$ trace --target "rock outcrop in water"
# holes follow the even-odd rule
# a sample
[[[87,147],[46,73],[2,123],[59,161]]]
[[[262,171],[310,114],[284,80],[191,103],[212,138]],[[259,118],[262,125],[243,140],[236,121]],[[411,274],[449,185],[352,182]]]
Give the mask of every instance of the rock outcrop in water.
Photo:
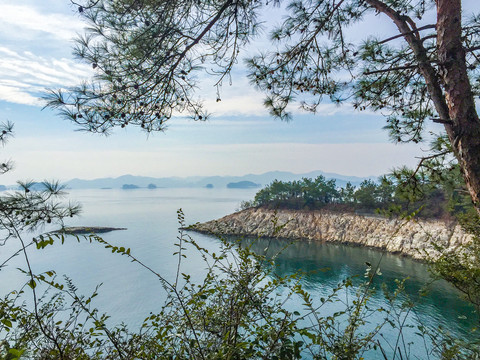
[[[409,221],[372,216],[364,216],[348,213],[344,214],[320,210],[313,211],[297,210],[272,210],[261,208],[250,208],[224,217],[220,219],[193,225],[189,228],[199,232],[220,235],[253,236],[286,238],[287,239],[344,243],[377,248],[391,252],[410,256],[416,259],[436,258],[440,255],[435,245],[443,247],[448,251],[455,251],[461,244],[467,244],[472,240],[472,236],[463,232],[459,225],[436,220],[413,220]]]
[[[60,229],[56,231],[57,233],[76,234],[96,234],[109,232],[114,231],[123,230],[127,230],[128,229],[124,228],[104,227],[92,226],[79,226],[75,227],[67,227]]]

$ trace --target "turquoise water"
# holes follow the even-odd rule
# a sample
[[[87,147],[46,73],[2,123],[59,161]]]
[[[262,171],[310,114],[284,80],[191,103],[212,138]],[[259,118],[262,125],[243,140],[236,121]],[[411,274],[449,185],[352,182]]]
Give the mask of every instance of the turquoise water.
[[[371,286],[374,290],[369,299],[368,306],[371,310],[383,308],[389,309],[382,288],[385,284],[392,293],[396,288],[396,280],[404,279],[405,290],[396,303],[396,311],[398,312],[403,301],[410,300],[416,305],[399,314],[398,318],[392,317],[397,327],[393,328],[387,324],[381,329],[378,337],[389,359],[393,356],[392,346],[399,342],[403,356],[397,358],[432,359],[437,358],[429,354],[432,345],[427,336],[426,345],[418,334],[418,325],[430,329],[430,335],[438,338],[438,333],[436,329],[440,326],[445,332],[457,338],[473,340],[479,336],[470,330],[478,325],[478,318],[470,305],[459,299],[459,294],[445,281],[432,281],[426,265],[412,259],[365,248],[333,244],[325,244],[263,239],[253,245],[254,250],[261,252],[268,245],[270,254],[281,251],[275,260],[275,272],[282,277],[299,270],[305,273],[302,283],[304,289],[313,295],[314,303],[320,305],[320,298],[327,298],[331,291],[347,277],[353,277],[353,283],[358,285],[367,281],[364,275],[366,270],[366,262],[379,267],[381,275],[375,277]],[[343,302],[349,299],[350,305],[356,297],[357,288],[353,287],[346,290],[341,290],[337,302],[323,306],[320,311],[320,315],[327,316],[344,308]],[[368,318],[368,324],[361,329],[364,334],[374,329],[375,325],[381,323],[385,317],[385,313],[372,311]],[[385,359],[379,352],[372,351],[365,353],[365,359]],[[290,310],[302,307],[301,301],[297,300],[290,304]],[[401,333],[398,329],[400,322],[404,325]]]
[[[187,224],[215,219],[235,211],[242,200],[250,200],[256,190],[230,189],[139,189],[135,190],[71,190],[69,199],[81,202],[84,210],[82,216],[73,219],[68,225],[125,227],[129,230],[108,233],[102,237],[114,245],[129,247],[134,255],[168,279],[174,280],[178,258],[172,255],[176,250],[174,245],[178,232],[177,209],[183,208]],[[280,275],[286,275],[300,270],[306,273],[302,280],[302,284],[316,300],[327,296],[336,285],[346,278],[357,275],[356,282],[362,281],[367,262],[376,264],[380,261],[381,275],[375,279],[374,285],[379,289],[384,282],[392,289],[395,279],[406,279],[406,291],[417,304],[405,322],[415,327],[419,324],[431,327],[441,326],[458,337],[471,337],[469,330],[475,323],[475,317],[470,307],[458,298],[457,292],[444,282],[436,282],[428,287],[428,295],[420,297],[417,293],[431,281],[426,265],[410,259],[369,249],[339,245],[302,242],[296,242],[288,246],[275,260],[276,266],[275,271]],[[125,322],[133,329],[140,325],[145,316],[161,308],[165,294],[155,277],[124,257],[113,254],[98,244],[78,243],[71,238],[65,245],[55,245],[42,251],[31,251],[32,269],[37,272],[55,269],[58,274],[66,274],[71,277],[81,292],[87,294],[93,291],[97,284],[103,283],[95,305],[112,316],[111,323]],[[4,293],[25,277],[15,270],[15,266],[22,266],[22,258],[17,258],[8,268],[1,271],[0,290]],[[193,274],[200,278],[206,266],[191,252],[183,265],[183,272]],[[263,239],[253,245],[254,250],[261,252],[267,246],[274,252],[288,244],[284,241]],[[414,342],[409,347],[412,355],[422,358],[422,345],[413,330],[406,331],[407,342]],[[213,249],[219,248],[219,241],[213,237],[192,233],[193,237],[203,246]],[[387,306],[380,290],[372,296],[369,304],[373,307]],[[394,343],[398,332],[385,327],[380,336]],[[1,257],[9,253],[17,245],[11,241],[2,250]],[[302,303],[294,301],[286,305],[292,309],[302,310]],[[326,313],[338,310],[341,305],[335,304],[323,309]],[[379,315],[369,318],[372,324],[382,319]],[[369,354],[368,359],[381,358],[376,354]],[[346,295],[353,296],[354,289]]]

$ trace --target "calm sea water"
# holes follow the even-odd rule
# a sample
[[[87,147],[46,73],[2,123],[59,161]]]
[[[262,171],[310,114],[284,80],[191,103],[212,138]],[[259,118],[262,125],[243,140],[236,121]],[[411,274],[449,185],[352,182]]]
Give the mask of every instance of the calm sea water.
[[[242,200],[251,200],[256,190],[228,189],[160,189],[110,190],[71,190],[67,198],[83,204],[83,212],[80,217],[72,219],[67,225],[126,227],[128,230],[104,234],[103,238],[112,244],[131,248],[134,255],[168,279],[174,279],[178,258],[172,255],[176,250],[174,245],[178,232],[177,211],[180,207],[184,211],[187,224],[219,218],[236,210]],[[418,303],[408,317],[406,323],[415,327],[420,324],[432,327],[441,325],[448,331],[460,337],[470,337],[470,328],[476,324],[472,308],[458,298],[457,292],[444,282],[436,282],[428,287],[428,295],[420,297],[418,293],[431,280],[426,266],[413,260],[369,249],[339,245],[302,242],[297,242],[290,245],[276,260],[276,271],[283,276],[301,270],[308,273],[302,280],[303,286],[317,299],[328,296],[333,288],[344,279],[351,276],[360,275],[359,281],[366,270],[365,262],[375,264],[381,260],[380,266],[382,275],[375,280],[378,288],[383,281],[392,289],[395,279],[406,279],[406,291]],[[32,269],[37,272],[55,269],[58,274],[67,274],[84,294],[90,294],[98,284],[102,283],[95,305],[112,316],[112,323],[126,322],[132,330],[139,326],[145,316],[161,308],[165,295],[157,279],[136,264],[130,263],[126,257],[115,255],[98,244],[78,243],[72,239],[64,245],[55,245],[41,251],[31,251]],[[24,280],[24,276],[15,270],[15,266],[22,266],[22,258],[16,258],[9,268],[0,272],[0,289],[3,294],[15,284]],[[191,252],[183,265],[183,272],[198,275],[204,271],[205,265]],[[412,353],[421,358],[423,343],[414,335],[415,329],[407,329],[406,334]],[[287,243],[279,240],[262,240],[254,245],[254,249],[261,251],[269,244],[271,252],[281,248]],[[213,249],[218,248],[219,241],[213,237],[192,233],[193,237],[203,246]],[[383,294],[379,292],[371,298],[370,306],[375,307],[387,306]],[[385,329],[382,336],[394,342],[399,332]],[[2,248],[2,257],[16,245],[11,243]],[[300,302],[293,301],[287,306],[300,310],[302,306]],[[368,319],[373,323],[383,319],[380,313]],[[336,311],[339,304],[328,307],[325,311]],[[367,358],[377,358],[373,353]],[[317,271],[328,267],[329,271]]]

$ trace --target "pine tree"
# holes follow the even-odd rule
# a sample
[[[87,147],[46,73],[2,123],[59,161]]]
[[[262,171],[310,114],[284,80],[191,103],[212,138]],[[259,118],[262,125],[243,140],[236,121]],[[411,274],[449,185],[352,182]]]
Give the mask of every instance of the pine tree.
[[[333,103],[349,102],[358,110],[368,109],[386,114],[387,127],[393,140],[397,142],[419,142],[423,140],[427,122],[444,124],[443,147],[435,148],[429,159],[443,160],[453,156],[459,164],[472,200],[480,214],[480,122],[473,99],[480,94],[480,80],[478,71],[480,43],[480,18],[473,14],[461,15],[461,0],[293,0],[286,1],[250,0],[85,0],[77,9],[89,25],[88,34],[77,40],[76,55],[95,69],[96,75],[92,81],[66,91],[54,91],[46,97],[50,107],[58,108],[62,115],[90,131],[105,132],[116,126],[137,125],[148,131],[162,131],[175,112],[188,112],[193,119],[204,120],[208,114],[195,96],[196,75],[206,63],[215,76],[217,86],[228,77],[244,46],[258,33],[260,13],[275,5],[285,6],[289,13],[283,24],[270,33],[276,47],[248,60],[251,82],[267,94],[265,104],[273,115],[284,119],[289,118],[288,106],[298,100],[304,109],[315,112],[325,96]],[[380,40],[367,35],[365,42],[350,42],[345,30],[363,21],[375,22],[375,14],[392,22],[399,31]],[[427,21],[432,13],[436,13],[436,21]]]

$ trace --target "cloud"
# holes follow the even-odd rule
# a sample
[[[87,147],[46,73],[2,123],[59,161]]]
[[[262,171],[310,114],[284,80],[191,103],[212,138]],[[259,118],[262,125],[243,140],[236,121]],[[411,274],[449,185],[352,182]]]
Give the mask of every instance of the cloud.
[[[2,100],[23,105],[42,106],[39,98],[31,95],[26,91],[24,86],[15,86],[3,84],[0,80],[0,100]]]
[[[236,116],[240,115],[249,116],[268,116],[268,110],[263,105],[263,101],[260,94],[248,94],[245,95],[226,97],[221,101],[218,102],[210,100],[205,101],[205,107],[214,117],[227,115],[230,116]]]
[[[268,110],[263,104],[263,94],[254,92],[253,91],[243,95],[226,97],[225,97],[219,102],[211,100],[205,101],[205,107],[214,117],[223,116],[270,116]],[[361,113],[354,109],[352,104],[346,103],[339,105],[326,102],[320,104],[317,108],[316,116],[331,116],[338,115],[359,114]],[[290,104],[289,112],[293,115],[301,115],[310,114],[312,113],[301,109],[299,102]],[[371,111],[369,114],[373,114]]]
[[[40,5],[33,0],[26,0],[20,4],[13,4],[5,0],[0,0],[0,37],[7,45],[0,47],[0,99],[18,104],[39,105],[39,101],[35,100],[44,88],[66,87],[78,84],[80,80],[87,78],[91,75],[91,70],[86,64],[79,64],[67,58],[55,58],[44,53],[45,49],[35,46],[47,41],[47,47],[52,51],[63,54],[72,45],[67,42],[79,32],[83,32],[83,22],[64,7],[51,11],[54,2],[47,1]],[[224,86],[220,88],[222,101],[217,102],[216,88],[214,84],[217,79],[205,74],[199,76],[202,82],[201,90],[197,93],[205,99],[205,108],[215,116],[269,116],[268,110],[263,106],[264,95],[253,88],[247,79],[244,66],[240,65],[235,71],[235,80],[232,86]],[[318,116],[329,116],[341,114],[351,114],[356,112],[348,104],[338,107],[333,104],[326,103],[319,105]],[[299,103],[293,103],[289,109],[294,115],[305,114],[299,107]],[[25,43],[6,41],[11,38],[23,38]],[[29,46],[28,51],[24,51],[24,46]]]
[[[25,0],[18,4],[4,0],[0,0],[0,38],[2,45],[0,49],[0,100],[18,104],[39,106],[43,104],[38,100],[45,88],[67,87],[77,84],[82,79],[89,77],[92,73],[86,65],[76,63],[72,60],[67,58],[71,45],[70,41],[78,32],[82,32],[83,22],[78,18],[74,17],[68,6],[59,5],[57,0],[44,0],[40,3],[32,0]]]
[[[0,100],[8,101],[13,103],[40,106],[39,95],[45,88],[54,87],[63,87],[77,84],[81,79],[86,78],[90,75],[89,67],[64,58],[60,59],[42,57],[29,52],[20,52],[4,47],[0,47]]]
[[[63,40],[69,40],[82,30],[83,24],[80,20],[68,14],[60,13],[43,13],[30,6],[14,4],[0,4],[0,30],[7,31],[16,37],[20,37],[24,36],[30,38],[30,32],[39,32],[46,33]]]

